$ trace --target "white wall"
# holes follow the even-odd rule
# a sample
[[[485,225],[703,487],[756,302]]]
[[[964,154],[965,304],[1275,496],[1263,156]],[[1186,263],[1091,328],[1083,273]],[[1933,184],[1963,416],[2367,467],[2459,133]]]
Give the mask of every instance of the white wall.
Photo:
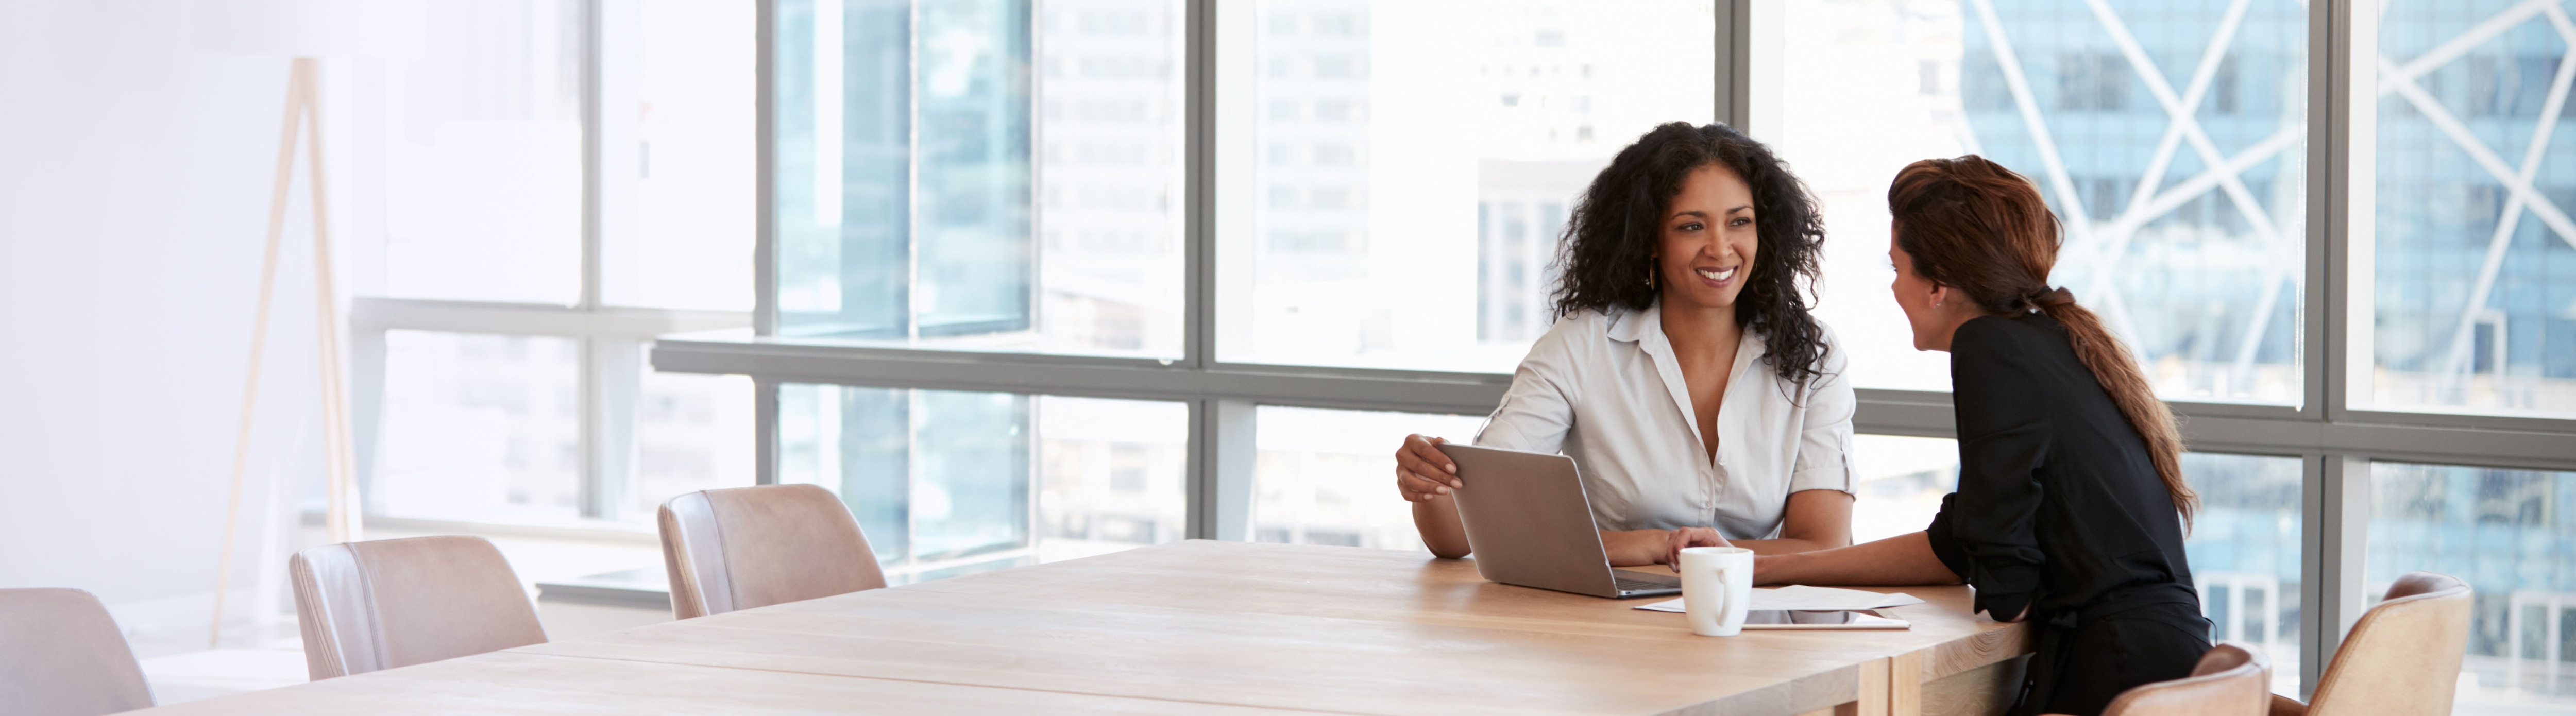
[[[108,602],[146,655],[204,638],[240,407],[287,66],[285,58],[200,52],[184,26],[192,7],[174,0],[9,0],[0,3],[0,587],[61,586],[91,590]],[[309,208],[293,205],[252,452],[235,588],[277,583],[289,544],[260,545],[274,521],[262,522],[269,479],[283,477],[308,501],[318,500],[319,449]],[[241,591],[231,613],[247,616],[249,591]]]

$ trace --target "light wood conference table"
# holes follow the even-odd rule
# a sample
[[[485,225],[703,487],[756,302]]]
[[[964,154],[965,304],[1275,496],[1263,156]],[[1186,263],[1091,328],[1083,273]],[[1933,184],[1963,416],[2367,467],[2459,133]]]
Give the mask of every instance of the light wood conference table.
[[[158,709],[172,714],[953,712],[1276,713],[1287,711],[1352,713],[1849,714],[1993,714],[2009,703],[2027,641],[2024,627],[1969,615],[1966,587],[1907,587],[1927,603],[1887,610],[1914,623],[1904,631],[1750,631],[1730,639],[1693,636],[1680,614],[1634,610],[1639,600],[1618,601],[1483,582],[1472,562],[1383,550],[1190,540],[1081,559],[736,612]]]

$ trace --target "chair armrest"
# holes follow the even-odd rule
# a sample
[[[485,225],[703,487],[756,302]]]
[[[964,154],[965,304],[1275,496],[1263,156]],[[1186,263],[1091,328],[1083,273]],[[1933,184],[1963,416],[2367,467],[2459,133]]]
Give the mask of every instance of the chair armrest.
[[[2294,699],[2275,694],[2271,696],[2269,714],[2271,716],[2306,716],[2308,709],[2307,705]]]

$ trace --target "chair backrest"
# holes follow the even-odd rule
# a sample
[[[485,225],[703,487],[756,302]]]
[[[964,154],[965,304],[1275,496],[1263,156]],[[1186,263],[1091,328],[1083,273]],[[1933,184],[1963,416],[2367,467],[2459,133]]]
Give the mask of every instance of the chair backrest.
[[[310,678],[319,680],[546,642],[545,634],[522,587],[505,558],[488,541],[472,536],[440,536],[333,544],[303,550],[292,557],[290,567]]]
[[[848,509],[834,494],[818,486],[801,484],[746,487],[693,492],[670,499],[659,510],[659,524],[675,618],[683,619],[883,587],[887,583],[867,541]]]
[[[94,596],[82,590],[55,588],[0,589],[0,714],[28,716],[94,716],[151,707],[155,704],[139,665],[110,614]]]
[[[2270,662],[2260,650],[2231,643],[2223,643],[2213,648],[2202,657],[2189,677],[2137,686],[2120,694],[2102,712],[2103,716],[2262,716],[2269,710]]]
[[[2428,572],[2413,572],[2400,577],[2390,588],[2384,601],[2366,612],[2346,636],[2319,681],[2308,707],[2312,716],[2340,716],[2348,714],[2423,715],[2450,714],[2464,656],[2471,615],[2471,589],[2456,577]]]

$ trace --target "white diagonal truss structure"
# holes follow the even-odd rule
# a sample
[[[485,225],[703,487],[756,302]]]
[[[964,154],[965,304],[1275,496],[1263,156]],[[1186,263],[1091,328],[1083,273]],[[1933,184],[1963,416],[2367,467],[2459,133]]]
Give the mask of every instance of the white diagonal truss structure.
[[[2107,0],[2084,1],[2140,82],[2164,112],[2168,123],[2120,215],[2102,221],[2092,218],[2021,67],[2018,55],[1990,0],[1970,0],[2017,109],[2037,150],[2045,180],[2055,197],[2090,286],[2086,299],[2102,309],[2113,330],[2135,347],[2137,338],[2125,299],[2114,279],[2137,233],[2148,224],[2209,193],[2219,192],[2267,250],[2255,306],[2234,346],[2232,376],[2245,381],[2282,293],[2299,281],[2304,233],[2301,210],[2275,212],[2247,189],[2241,175],[2258,165],[2288,155],[2284,178],[2303,178],[2296,148],[2306,141],[2306,119],[2285,111],[2279,131],[2230,154],[2215,146],[2196,116],[2253,0],[2232,0],[2182,88],[2177,90]],[[2526,22],[2546,22],[2568,47],[2576,47],[2576,23],[2552,0],[2523,0],[2481,20],[2460,34],[2402,64],[2383,55],[2378,59],[2378,94],[2400,96],[2508,193],[2478,274],[2461,309],[2441,372],[2458,380],[2468,373],[2474,325],[2484,315],[2511,240],[2525,210],[2561,239],[2576,247],[2576,222],[2532,184],[2576,75],[2576,53],[2562,53],[2520,162],[2509,164],[2419,84],[2420,79]],[[2204,168],[2194,175],[2163,188],[2175,155],[2187,145]]]

